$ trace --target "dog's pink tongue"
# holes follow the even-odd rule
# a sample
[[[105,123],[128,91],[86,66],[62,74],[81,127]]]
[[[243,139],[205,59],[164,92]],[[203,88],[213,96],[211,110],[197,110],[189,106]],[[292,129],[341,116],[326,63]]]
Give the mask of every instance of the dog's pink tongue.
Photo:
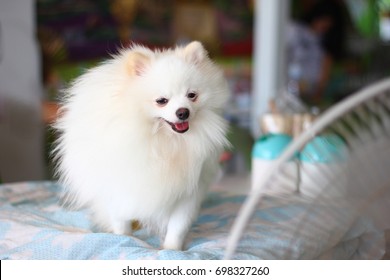
[[[188,122],[181,122],[179,123],[175,123],[175,128],[179,131],[183,131],[188,129],[189,127],[189,126]]]

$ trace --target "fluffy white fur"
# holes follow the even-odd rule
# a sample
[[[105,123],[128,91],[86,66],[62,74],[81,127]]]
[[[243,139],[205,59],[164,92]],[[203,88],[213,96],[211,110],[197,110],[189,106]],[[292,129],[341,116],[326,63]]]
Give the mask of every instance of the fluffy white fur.
[[[145,227],[155,230],[165,237],[163,248],[180,250],[193,221],[197,216],[203,196],[217,169],[220,152],[227,143],[225,136],[227,126],[220,113],[228,98],[227,84],[219,68],[210,61],[204,48],[199,42],[193,42],[184,47],[154,52],[147,48],[135,45],[78,78],[66,93],[61,116],[54,127],[61,133],[55,151],[58,162],[58,173],[75,205],[89,208],[96,223],[104,230],[120,234],[131,234],[130,221],[138,219]],[[180,120],[176,113],[179,108],[188,109],[190,116],[185,120]],[[180,133],[171,128],[176,125],[189,126],[188,131]],[[168,102],[162,105],[156,101],[164,97]]]

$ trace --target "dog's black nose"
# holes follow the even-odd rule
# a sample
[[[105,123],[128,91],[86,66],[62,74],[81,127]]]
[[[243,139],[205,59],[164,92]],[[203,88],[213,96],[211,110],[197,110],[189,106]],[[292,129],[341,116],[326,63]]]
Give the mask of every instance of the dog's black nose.
[[[176,116],[181,120],[185,120],[189,118],[190,113],[189,109],[185,108],[179,108],[176,112]]]

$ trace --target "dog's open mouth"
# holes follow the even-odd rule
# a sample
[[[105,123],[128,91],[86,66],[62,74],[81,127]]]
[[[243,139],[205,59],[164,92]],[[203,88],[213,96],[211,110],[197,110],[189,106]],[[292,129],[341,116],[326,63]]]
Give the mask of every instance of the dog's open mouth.
[[[174,131],[179,133],[183,133],[189,130],[189,125],[188,121],[173,123],[166,120],[165,120],[171,127]]]

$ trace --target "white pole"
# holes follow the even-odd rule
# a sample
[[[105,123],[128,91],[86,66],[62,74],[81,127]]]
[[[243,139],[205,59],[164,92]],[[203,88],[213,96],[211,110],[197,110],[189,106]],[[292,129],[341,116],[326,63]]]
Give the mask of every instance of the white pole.
[[[268,111],[268,107],[269,101],[275,97],[285,84],[285,48],[286,26],[289,15],[290,0],[255,0],[254,33],[254,52],[252,86],[253,91],[252,114],[251,128],[253,136],[256,138],[261,134],[259,123],[262,114]]]
[[[36,28],[35,11],[35,1],[15,0],[0,0],[0,102],[0,175],[3,182],[41,180],[45,179],[44,152],[44,130],[42,119],[41,103],[43,90],[41,86],[39,49],[35,37]]]

